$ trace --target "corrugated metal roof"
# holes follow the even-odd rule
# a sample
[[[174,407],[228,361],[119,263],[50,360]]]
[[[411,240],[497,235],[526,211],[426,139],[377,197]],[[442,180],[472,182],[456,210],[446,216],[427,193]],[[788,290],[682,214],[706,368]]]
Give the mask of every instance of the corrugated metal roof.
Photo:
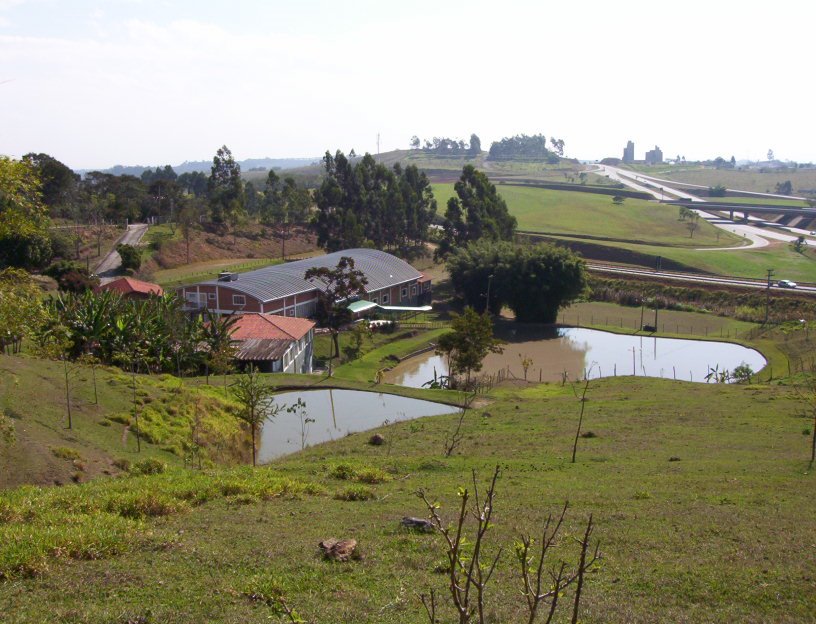
[[[375,291],[419,278],[422,274],[404,261],[383,251],[371,249],[351,249],[297,261],[271,266],[239,274],[236,281],[220,282],[216,279],[201,283],[211,285],[221,285],[256,298],[265,302],[310,291],[323,286],[317,281],[311,283],[303,278],[308,268],[319,267],[334,268],[344,255],[354,259],[355,269],[361,270],[368,279],[366,291]]]
[[[291,344],[291,340],[275,339],[248,339],[237,343],[234,357],[238,360],[243,361],[269,361],[281,359]]]

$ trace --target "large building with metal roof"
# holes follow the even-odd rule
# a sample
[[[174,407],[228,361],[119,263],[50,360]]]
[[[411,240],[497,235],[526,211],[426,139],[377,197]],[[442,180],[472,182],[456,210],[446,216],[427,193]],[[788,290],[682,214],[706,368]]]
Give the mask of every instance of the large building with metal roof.
[[[355,269],[362,271],[368,281],[364,298],[377,304],[412,306],[430,302],[431,280],[404,261],[388,253],[372,249],[349,249],[321,256],[275,265],[244,273],[224,273],[219,278],[181,287],[177,291],[188,309],[208,309],[214,313],[255,312],[307,318],[315,313],[318,293],[322,286],[321,282],[305,280],[307,269],[317,267],[335,268],[341,257],[347,256],[354,260]]]

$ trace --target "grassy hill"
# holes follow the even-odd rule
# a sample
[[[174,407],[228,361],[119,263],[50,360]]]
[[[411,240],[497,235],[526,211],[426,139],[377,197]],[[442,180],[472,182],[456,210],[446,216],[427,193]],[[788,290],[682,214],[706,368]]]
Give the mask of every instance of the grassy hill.
[[[762,171],[755,169],[719,169],[695,165],[678,166],[668,165],[649,166],[632,166],[632,168],[648,175],[707,187],[721,185],[731,189],[763,193],[775,193],[776,184],[791,181],[796,196],[816,192],[816,169],[792,169],[780,171],[770,169]]]
[[[459,487],[468,485],[472,469],[482,483],[498,463],[501,469],[489,550],[506,547],[487,593],[492,621],[520,621],[523,614],[511,545],[521,532],[538,533],[547,515],[571,501],[565,531],[572,536],[592,512],[604,559],[586,581],[582,622],[801,622],[814,621],[816,564],[808,552],[816,510],[805,430],[812,422],[798,416],[800,406],[787,386],[723,386],[621,377],[591,383],[576,463],[569,462],[579,405],[569,384],[522,385],[493,390],[464,420],[464,439],[450,458],[443,455],[443,442],[456,425],[456,415],[421,419],[381,428],[387,444],[370,447],[367,432],[318,446],[258,469],[185,470],[177,467],[153,476],[130,476],[56,488],[24,488],[0,494],[0,594],[0,610],[6,622],[59,621],[88,622],[277,622],[280,595],[309,622],[425,622],[417,594],[431,588],[445,596],[444,555],[438,537],[401,529],[400,517],[425,513],[414,492],[421,488],[440,504],[444,518],[452,519]],[[327,537],[358,539],[361,558],[344,564],[323,561],[316,544]],[[576,553],[569,539],[561,546],[565,557]],[[58,370],[43,374],[58,379]]]
[[[721,232],[718,240],[718,230],[706,222],[699,222],[699,228],[691,239],[683,221],[679,221],[677,208],[637,199],[627,198],[621,206],[614,205],[610,196],[572,191],[560,191],[503,184],[498,187],[498,191],[508,204],[508,209],[518,220],[518,230],[523,231],[546,233],[568,236],[586,236],[608,240],[687,248],[740,246],[743,240],[726,232]],[[434,193],[440,206],[445,206],[449,197],[455,194],[452,184],[433,184]]]
[[[553,239],[577,245],[587,258],[629,262],[628,256],[615,260],[617,248],[642,254],[644,266],[654,266],[658,256],[704,272],[762,279],[768,267],[773,267],[780,278],[816,283],[816,252],[810,248],[798,253],[789,244],[771,241],[769,247],[741,250],[745,240],[737,234],[716,228],[703,220],[699,221],[699,228],[691,239],[683,221],[678,220],[677,208],[628,197],[621,206],[616,206],[607,195],[499,184],[498,191],[507,202],[510,213],[517,217],[519,231],[546,234]],[[435,183],[433,187],[442,215],[449,197],[454,195],[453,184]],[[602,250],[592,251],[599,246]]]
[[[72,364],[68,368],[71,398],[72,428],[67,428],[64,369],[61,362],[51,362],[24,356],[12,357],[0,355],[0,407],[14,425],[15,443],[7,445],[0,444],[0,488],[32,483],[46,485],[84,481],[101,475],[122,473],[122,466],[144,459],[156,459],[175,466],[183,463],[191,433],[191,423],[198,417],[201,437],[205,447],[202,459],[207,463],[227,464],[246,461],[249,448],[235,418],[231,416],[235,406],[217,388],[185,385],[171,376],[137,376],[135,393],[143,436],[141,452],[137,452],[137,440],[128,427],[133,422],[133,379],[116,368],[96,367],[96,402],[93,381],[94,372],[91,368]]]
[[[375,160],[389,167],[398,164],[403,166],[415,165],[425,172],[432,181],[451,182],[458,178],[464,166],[470,164],[497,179],[504,178],[521,177],[552,182],[577,182],[579,174],[584,170],[583,165],[566,159],[557,164],[549,164],[542,162],[520,161],[487,161],[487,151],[474,157],[456,156],[446,156],[415,150],[395,150],[374,155]],[[323,174],[323,162],[277,172],[282,176],[291,176],[303,184],[316,187]],[[268,171],[243,171],[242,176],[245,180],[253,182],[257,188],[262,188],[268,175]],[[593,184],[609,184],[609,179],[587,172],[587,182]]]

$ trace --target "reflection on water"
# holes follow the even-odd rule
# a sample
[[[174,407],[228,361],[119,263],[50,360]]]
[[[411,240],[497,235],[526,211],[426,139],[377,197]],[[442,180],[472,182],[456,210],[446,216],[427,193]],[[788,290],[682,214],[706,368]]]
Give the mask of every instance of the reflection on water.
[[[562,328],[523,326],[513,327],[504,325],[498,329],[497,336],[506,342],[503,353],[487,355],[481,373],[494,374],[501,369],[509,370],[514,377],[524,378],[522,359],[529,359],[528,380],[557,381],[566,372],[568,379],[594,378],[618,375],[632,375],[671,378],[701,382],[712,368],[731,371],[744,362],[756,372],[766,365],[766,360],[757,350],[731,343],[618,334],[583,328]],[[435,369],[438,376],[447,374],[447,364],[444,358],[430,352],[402,363],[386,374],[386,382],[415,387],[419,387],[433,378]]]
[[[275,404],[295,405],[299,397],[306,405],[303,414],[281,411],[275,419],[265,424],[262,431],[258,458],[261,464],[282,455],[300,450],[304,447],[342,437],[349,433],[363,431],[380,426],[384,423],[411,419],[419,417],[452,413],[456,408],[439,403],[380,393],[345,390],[311,390],[275,394],[274,399]],[[314,422],[304,422],[308,418]]]

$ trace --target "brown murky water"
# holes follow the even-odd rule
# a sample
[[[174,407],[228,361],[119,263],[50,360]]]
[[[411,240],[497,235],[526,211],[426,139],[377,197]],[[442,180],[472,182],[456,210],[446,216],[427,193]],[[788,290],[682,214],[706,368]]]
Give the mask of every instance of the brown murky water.
[[[582,328],[563,328],[517,325],[503,325],[498,328],[496,336],[505,341],[503,354],[488,354],[484,361],[481,374],[494,374],[503,369],[516,378],[524,379],[522,360],[530,359],[527,374],[530,381],[558,381],[566,373],[569,379],[630,375],[683,379],[688,381],[703,382],[711,369],[731,370],[745,362],[756,372],[764,367],[766,360],[758,351],[732,343],[617,334]],[[418,388],[434,378],[434,374],[446,376],[448,368],[444,358],[430,352],[405,361],[386,374],[385,382]]]
[[[305,447],[343,437],[350,433],[364,431],[389,423],[421,417],[453,413],[457,408],[445,404],[382,393],[346,390],[309,390],[275,394],[273,401],[279,405],[294,405],[299,398],[306,403],[304,418],[295,413],[282,411],[271,421],[264,425],[261,436],[258,460],[262,463],[283,455],[298,451]]]

